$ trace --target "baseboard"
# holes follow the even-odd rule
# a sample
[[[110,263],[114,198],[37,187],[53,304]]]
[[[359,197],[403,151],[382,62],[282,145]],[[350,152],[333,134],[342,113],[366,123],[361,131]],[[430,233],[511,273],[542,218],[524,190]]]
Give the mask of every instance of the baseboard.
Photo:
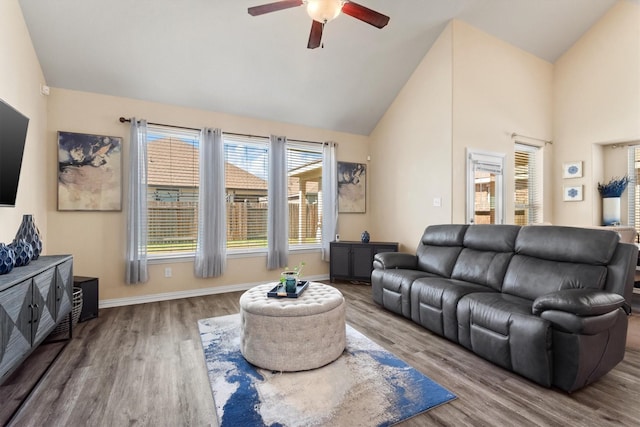
[[[148,303],[201,296],[233,292],[246,290],[258,285],[269,282],[255,282],[253,283],[247,283],[221,286],[199,289],[153,294],[134,297],[99,300],[99,308],[107,308]],[[318,281],[325,280],[329,280],[329,275],[318,275],[316,276],[304,276],[305,280]]]

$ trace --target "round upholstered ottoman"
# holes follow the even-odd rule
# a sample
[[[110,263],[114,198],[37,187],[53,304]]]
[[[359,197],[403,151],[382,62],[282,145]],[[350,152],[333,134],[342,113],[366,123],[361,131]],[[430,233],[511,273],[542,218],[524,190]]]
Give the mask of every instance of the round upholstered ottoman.
[[[319,283],[312,282],[299,298],[279,298],[267,297],[267,292],[273,288],[275,284],[259,285],[245,292],[240,299],[241,329],[241,351],[246,360],[252,364],[262,368],[277,371],[297,371],[314,369],[325,365],[337,359],[342,353],[346,344],[345,319],[345,302],[341,292],[330,286]]]

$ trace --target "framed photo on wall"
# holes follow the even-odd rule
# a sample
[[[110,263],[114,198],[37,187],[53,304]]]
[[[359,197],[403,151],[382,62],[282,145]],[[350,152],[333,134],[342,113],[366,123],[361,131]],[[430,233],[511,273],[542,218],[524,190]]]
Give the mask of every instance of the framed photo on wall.
[[[338,181],[338,213],[366,213],[366,164],[359,163],[337,162]]]
[[[577,186],[563,186],[563,201],[583,201],[583,188],[582,184]]]
[[[567,179],[568,178],[579,178],[583,176],[582,165],[582,161],[571,162],[563,163],[563,178]]]
[[[122,205],[122,138],[118,137],[68,132],[60,131],[58,135],[58,211],[121,211]]]

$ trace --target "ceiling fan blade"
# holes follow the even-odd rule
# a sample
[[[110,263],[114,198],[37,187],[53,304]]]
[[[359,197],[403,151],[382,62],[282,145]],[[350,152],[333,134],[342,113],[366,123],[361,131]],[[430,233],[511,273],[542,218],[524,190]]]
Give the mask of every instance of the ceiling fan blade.
[[[347,1],[342,8],[342,12],[357,19],[379,28],[382,28],[387,25],[390,19],[389,17],[358,4],[351,1]]]
[[[321,42],[324,24],[314,20],[312,20],[312,25],[307,48],[314,49],[320,46]]]
[[[250,15],[255,16],[277,11],[289,8],[300,6],[303,4],[303,0],[285,0],[276,2],[248,8],[248,12]]]

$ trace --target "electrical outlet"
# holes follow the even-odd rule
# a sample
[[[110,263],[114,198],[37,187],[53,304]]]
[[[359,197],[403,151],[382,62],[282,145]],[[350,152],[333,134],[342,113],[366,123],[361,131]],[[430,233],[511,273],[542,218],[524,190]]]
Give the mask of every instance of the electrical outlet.
[[[168,267],[166,267],[164,273],[165,271],[165,277],[167,278],[172,277],[172,268]]]
[[[433,206],[436,207],[441,207],[441,198],[439,197],[437,197],[433,199]]]

